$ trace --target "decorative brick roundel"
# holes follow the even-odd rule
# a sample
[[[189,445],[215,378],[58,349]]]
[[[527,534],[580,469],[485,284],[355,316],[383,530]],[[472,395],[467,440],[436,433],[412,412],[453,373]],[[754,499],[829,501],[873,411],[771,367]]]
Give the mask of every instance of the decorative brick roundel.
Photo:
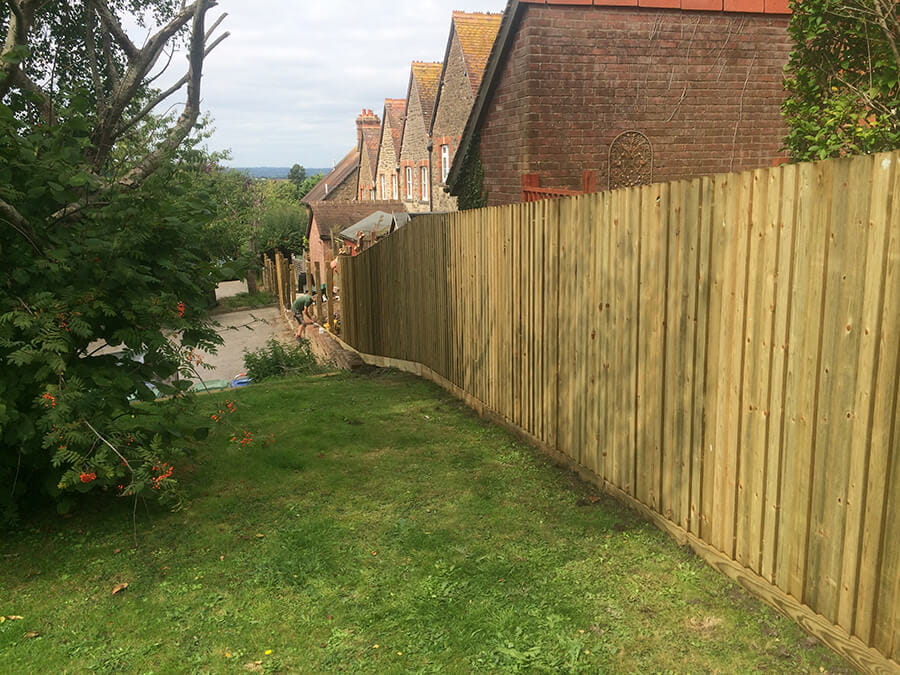
[[[641,132],[631,130],[621,133],[611,143],[609,151],[609,189],[614,189],[652,183],[653,149],[648,137]]]

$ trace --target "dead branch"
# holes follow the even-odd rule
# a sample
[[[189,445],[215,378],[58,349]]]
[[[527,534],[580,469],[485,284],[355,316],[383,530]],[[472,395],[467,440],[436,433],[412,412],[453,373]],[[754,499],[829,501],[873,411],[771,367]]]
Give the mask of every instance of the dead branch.
[[[145,105],[142,109],[129,120],[123,123],[116,133],[119,137],[147,116],[155,107],[178,91],[188,83],[190,74],[186,74],[168,89],[162,92]],[[231,35],[228,31],[218,38],[205,49],[205,56],[209,55],[211,51],[223,41]]]
[[[116,18],[104,0],[94,0],[93,4],[102,22],[112,36],[125,54],[129,61],[133,61],[138,59],[140,55],[140,51],[129,38]]]

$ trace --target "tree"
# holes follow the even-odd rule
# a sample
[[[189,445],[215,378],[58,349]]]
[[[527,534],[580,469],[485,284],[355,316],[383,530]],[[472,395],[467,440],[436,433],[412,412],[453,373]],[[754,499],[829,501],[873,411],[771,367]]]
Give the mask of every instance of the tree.
[[[205,301],[217,278],[216,256],[203,230],[213,215],[213,194],[198,179],[215,159],[196,145],[203,59],[225,36],[212,39],[220,20],[207,30],[205,17],[216,1],[132,0],[4,0],[6,40],[0,52],[0,250],[7,263],[0,272],[0,418],[0,521],[13,517],[17,500],[40,491],[61,498],[64,493],[100,489],[117,495],[156,490],[164,496],[175,483],[170,467],[185,437],[177,416],[132,406],[131,399],[152,399],[155,391],[172,395],[166,406],[182,408],[195,349],[212,349],[219,340],[205,312]],[[166,92],[152,89],[151,69],[181,40],[188,52],[188,72]],[[160,23],[139,48],[124,31],[123,17],[148,7]],[[154,106],[186,86],[186,102],[177,118],[153,116]]]
[[[306,178],[306,170],[302,165],[294,164],[289,171],[288,178],[297,188],[300,188]]]
[[[789,96],[783,107],[789,131],[785,144],[795,159],[808,160],[889,150],[900,147],[900,12],[895,0],[795,0],[792,4],[792,14],[789,31],[794,43],[787,69],[787,85]]]
[[[301,184],[298,189],[299,197],[301,199],[307,195],[324,177],[324,175],[320,173],[306,178]]]

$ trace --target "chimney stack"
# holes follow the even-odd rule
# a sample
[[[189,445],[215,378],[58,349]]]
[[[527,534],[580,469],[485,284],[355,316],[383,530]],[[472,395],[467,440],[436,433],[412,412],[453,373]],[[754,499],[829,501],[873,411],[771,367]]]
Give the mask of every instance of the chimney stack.
[[[357,137],[358,145],[362,140],[363,134],[363,130],[367,128],[374,129],[380,129],[381,122],[378,116],[374,114],[372,110],[368,109],[363,109],[361,113],[356,119],[357,131]]]

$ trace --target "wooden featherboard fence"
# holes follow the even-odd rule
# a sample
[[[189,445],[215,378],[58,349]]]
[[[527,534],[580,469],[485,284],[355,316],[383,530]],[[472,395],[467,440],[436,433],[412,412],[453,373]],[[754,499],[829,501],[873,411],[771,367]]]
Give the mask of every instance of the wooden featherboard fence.
[[[572,465],[641,510],[763,598],[788,613],[864,670],[897,672],[900,659],[900,414],[900,151],[632,188],[576,197],[422,217],[353,259],[341,258],[346,341],[360,352],[425,373]]]

